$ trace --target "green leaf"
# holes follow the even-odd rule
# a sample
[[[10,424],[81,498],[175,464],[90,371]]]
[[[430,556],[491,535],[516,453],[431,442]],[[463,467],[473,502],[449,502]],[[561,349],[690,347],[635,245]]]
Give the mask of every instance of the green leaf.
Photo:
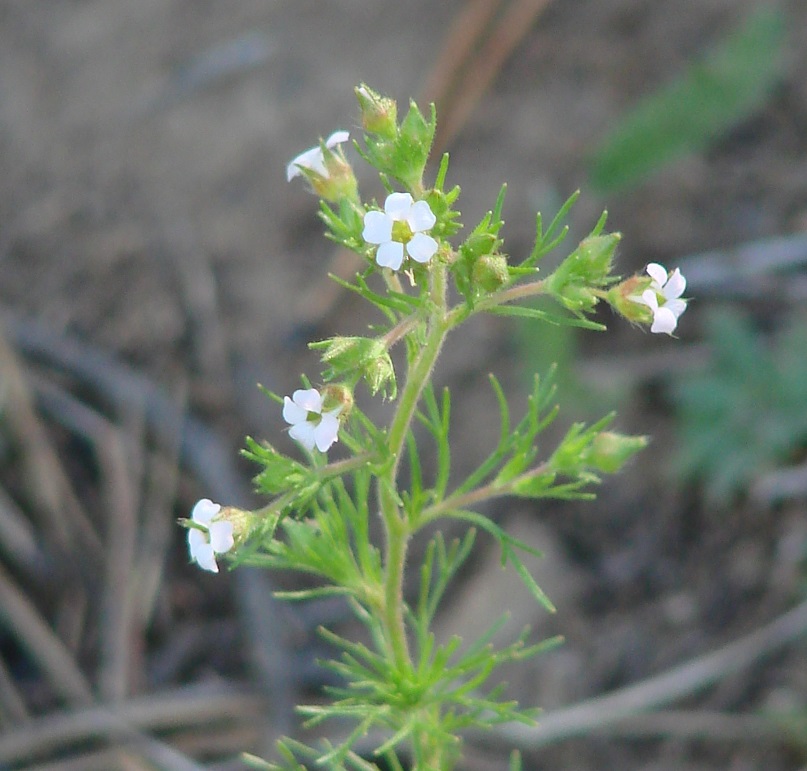
[[[583,317],[559,316],[533,307],[523,306],[497,305],[486,310],[486,312],[495,315],[524,318],[539,320],[555,325],[564,325],[589,329],[596,331],[606,331],[605,325],[591,321]]]
[[[636,184],[680,155],[702,149],[763,105],[782,74],[782,56],[786,18],[779,10],[764,7],[748,17],[740,27],[701,60],[693,63],[678,79],[642,100],[603,141],[593,158],[590,170],[592,183],[602,192],[609,192]]]
[[[536,556],[541,556],[540,552],[522,541],[510,535],[488,518],[478,513],[460,510],[455,510],[445,514],[449,517],[469,522],[486,531],[496,539],[502,551],[502,564],[510,562],[523,582],[534,598],[550,612],[556,612],[555,607],[535,581],[516,553],[515,548]]]

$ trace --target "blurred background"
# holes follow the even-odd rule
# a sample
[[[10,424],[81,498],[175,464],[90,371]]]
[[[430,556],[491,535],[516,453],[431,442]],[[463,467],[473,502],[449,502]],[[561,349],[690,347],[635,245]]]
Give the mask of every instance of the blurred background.
[[[491,207],[505,181],[505,251],[519,258],[531,249],[537,209],[550,218],[574,190],[583,192],[570,217],[569,249],[608,208],[610,228],[623,232],[617,267],[624,276],[652,261],[683,268],[692,300],[675,340],[650,335],[604,313],[607,335],[477,318],[448,347],[436,377],[454,392],[453,436],[460,470],[477,462],[496,432],[487,372],[495,371],[518,406],[533,376],[557,360],[562,409],[558,428],[617,409],[619,430],[652,435],[652,446],[589,504],[505,505],[486,511],[546,554],[535,574],[560,611],[548,618],[485,546],[465,573],[440,621],[441,633],[474,633],[508,606],[514,631],[530,623],[537,638],[562,633],[565,645],[510,675],[512,697],[546,708],[545,729],[469,738],[466,769],[503,769],[510,746],[522,746],[525,768],[777,771],[807,768],[807,591],[807,5],[799,0],[465,0],[330,0],[29,0],[0,2],[0,760],[0,769],[239,769],[241,749],[268,756],[276,736],[299,731],[292,705],[315,698],[326,677],[312,662],[326,653],[315,626],[346,621],[340,603],[288,607],[270,597],[276,579],[245,570],[213,577],[188,564],[183,532],[174,523],[201,497],[252,507],[249,466],[237,456],[245,435],[268,438],[292,452],[279,411],[255,385],[287,393],[319,369],[305,342],[334,333],[361,333],[374,317],[329,285],[325,272],[356,269],[322,237],[315,198],[284,177],[287,161],[336,129],[357,129],[353,87],[362,82],[399,100],[438,103],[437,152],[449,151],[466,231]],[[614,723],[623,689],[638,683],[639,718]],[[382,192],[351,150],[366,198]],[[617,702],[588,701],[609,692]]]

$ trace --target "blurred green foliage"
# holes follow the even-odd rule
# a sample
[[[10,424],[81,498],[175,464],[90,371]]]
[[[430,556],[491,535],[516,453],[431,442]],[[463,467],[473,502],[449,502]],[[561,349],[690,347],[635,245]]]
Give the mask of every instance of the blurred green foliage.
[[[700,60],[693,62],[680,76],[663,88],[647,96],[628,115],[624,116],[595,152],[590,167],[591,182],[602,192],[609,192],[635,185],[679,155],[701,149],[756,110],[769,96],[781,73],[786,23],[785,14],[772,7],[765,6],[748,16],[742,24]]]
[[[707,336],[713,354],[707,367],[695,375],[681,373],[673,382],[672,390],[678,413],[680,440],[677,468],[686,476],[702,483],[708,499],[715,505],[726,504],[763,474],[798,461],[807,447],[807,319],[800,315],[769,338],[764,338],[747,317],[734,310],[714,311],[708,320]]]

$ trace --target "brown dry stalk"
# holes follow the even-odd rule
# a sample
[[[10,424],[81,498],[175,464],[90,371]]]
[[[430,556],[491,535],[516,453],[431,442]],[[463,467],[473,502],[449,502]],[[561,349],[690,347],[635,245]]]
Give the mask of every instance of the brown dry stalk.
[[[133,698],[110,706],[104,705],[51,714],[18,727],[12,732],[0,737],[0,764],[12,764],[33,756],[63,752],[66,748],[95,739],[130,738],[134,730],[166,731],[261,719],[265,705],[260,698],[251,693],[229,689],[215,689],[194,687],[163,692],[158,696]]]
[[[501,20],[463,72],[461,83],[455,87],[458,96],[450,105],[450,109],[438,124],[434,145],[434,154],[440,154],[446,146],[450,144],[466,124],[473,111],[493,83],[505,63],[532,28],[538,16],[551,0],[515,0],[505,12]]]
[[[68,650],[37,610],[2,567],[0,567],[0,621],[17,640],[46,676],[55,692],[68,703],[78,705],[90,705],[93,700],[92,692],[85,678]]]
[[[730,675],[750,666],[762,658],[807,634],[807,600],[764,627],[715,651],[693,659],[663,673],[611,693],[596,697],[568,707],[543,714],[537,726],[507,725],[485,734],[486,740],[526,749],[532,749],[566,739],[604,730],[607,726],[632,719],[635,715],[653,710],[690,695]]]

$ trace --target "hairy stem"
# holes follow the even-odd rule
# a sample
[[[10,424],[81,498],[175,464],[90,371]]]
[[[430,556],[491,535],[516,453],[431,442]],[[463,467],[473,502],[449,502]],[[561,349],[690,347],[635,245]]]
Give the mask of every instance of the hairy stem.
[[[383,621],[390,649],[399,670],[410,670],[412,666],[405,628],[403,590],[405,563],[411,531],[410,524],[398,505],[397,478],[406,436],[414,416],[423,390],[430,377],[450,325],[446,321],[446,286],[444,266],[436,264],[431,274],[431,308],[426,339],[418,354],[411,363],[395,414],[389,427],[388,444],[393,460],[389,468],[379,478],[379,502],[385,529],[385,599]]]

